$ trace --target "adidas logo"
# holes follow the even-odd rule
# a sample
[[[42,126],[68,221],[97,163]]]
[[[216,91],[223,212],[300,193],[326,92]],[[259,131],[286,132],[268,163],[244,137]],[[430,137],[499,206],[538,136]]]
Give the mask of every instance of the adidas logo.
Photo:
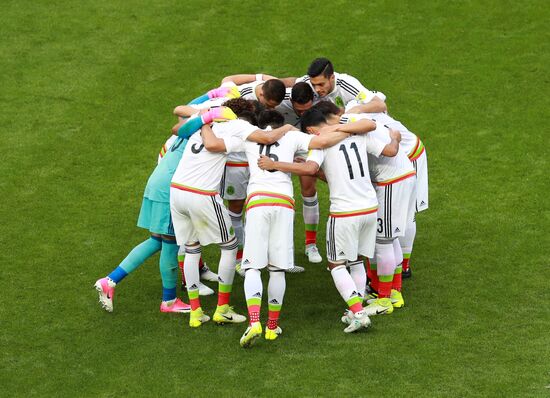
[[[357,291],[353,291],[351,294],[351,296],[355,296],[358,295]]]
[[[262,297],[261,293],[259,292],[258,292],[254,294],[253,297],[260,298]]]
[[[273,300],[269,301],[270,304],[279,304],[277,300],[275,299],[271,299]]]
[[[250,262],[248,259],[245,259],[242,263],[243,265],[247,265],[251,263]]]
[[[421,201],[420,205],[424,205],[427,204],[423,201]]]
[[[340,255],[344,255],[346,254],[342,251],[338,254]]]
[[[400,232],[400,229],[397,227],[396,226],[395,232]]]
[[[224,281],[219,275],[218,278],[218,282],[222,283],[223,285]]]
[[[190,290],[194,290],[198,289],[197,285],[195,284],[194,284],[190,287],[189,288]]]

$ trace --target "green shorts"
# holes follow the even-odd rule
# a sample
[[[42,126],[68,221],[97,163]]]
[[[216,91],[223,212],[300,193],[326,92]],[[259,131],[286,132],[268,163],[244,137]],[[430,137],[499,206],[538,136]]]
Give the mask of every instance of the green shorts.
[[[137,224],[140,227],[148,230],[152,233],[164,235],[168,235],[175,236],[174,232],[170,210],[170,203],[154,201],[145,197],[144,196]]]

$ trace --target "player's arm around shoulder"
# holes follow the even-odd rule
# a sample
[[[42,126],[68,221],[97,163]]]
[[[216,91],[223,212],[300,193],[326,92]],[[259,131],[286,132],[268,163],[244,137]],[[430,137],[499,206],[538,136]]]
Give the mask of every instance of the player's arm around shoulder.
[[[232,75],[224,77],[221,81],[222,85],[226,83],[233,83],[237,85],[240,85],[254,82],[255,81],[266,81],[272,79],[278,79],[275,77],[267,74],[263,74],[259,73],[260,74],[240,74]]]
[[[269,157],[262,154],[258,160],[258,167],[263,170],[269,170],[267,171],[275,170],[279,171],[292,173],[298,175],[309,175],[311,176],[316,175],[319,169],[319,164],[314,161],[307,161],[302,163],[290,162],[283,162],[275,161]]]
[[[276,142],[284,136],[288,132],[294,129],[294,126],[290,125],[291,124],[287,124],[271,131],[266,131],[259,129],[255,131],[248,135],[247,140],[254,142],[259,144],[270,145]]]

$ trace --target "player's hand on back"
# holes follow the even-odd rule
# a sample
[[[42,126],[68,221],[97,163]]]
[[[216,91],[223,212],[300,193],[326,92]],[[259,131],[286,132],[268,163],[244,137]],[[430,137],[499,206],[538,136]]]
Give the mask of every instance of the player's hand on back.
[[[395,139],[398,142],[402,141],[401,140],[401,136],[400,132],[396,130],[390,129],[389,134],[391,139]]]
[[[263,170],[274,170],[274,161],[270,158],[269,157],[264,155],[260,155],[260,157],[258,160],[258,167]]]

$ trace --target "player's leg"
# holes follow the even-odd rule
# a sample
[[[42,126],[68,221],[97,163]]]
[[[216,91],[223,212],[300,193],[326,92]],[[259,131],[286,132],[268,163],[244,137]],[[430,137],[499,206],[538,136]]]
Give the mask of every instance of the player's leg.
[[[260,270],[266,267],[268,262],[268,245],[270,221],[270,210],[266,207],[249,207],[246,214],[247,220],[245,227],[245,233],[247,236],[245,243],[241,268],[245,271],[244,287],[249,317],[249,325],[241,337],[240,342],[242,347],[250,347],[262,333],[262,327],[260,321],[260,313],[263,288]]]
[[[199,288],[200,276],[198,267],[201,255],[201,247],[200,243],[196,241],[192,242],[190,240],[185,246],[184,272],[186,280],[188,297],[191,308],[191,313],[189,323],[190,327],[198,327],[210,319],[207,315],[205,315],[200,303]]]
[[[94,286],[99,295],[99,301],[103,309],[109,312],[113,312],[113,299],[116,285],[148,259],[160,250],[162,246],[162,239],[157,235],[151,235],[150,237],[133,248],[118,266],[105,277],[97,280]]]
[[[244,237],[243,214],[243,210],[245,199],[239,199],[237,200],[228,200],[228,212],[231,220],[231,224],[234,230],[235,235],[238,243],[238,249],[236,257],[237,263],[241,262],[244,243]]]
[[[371,324],[368,316],[364,313],[362,303],[362,298],[359,294],[359,290],[346,267],[346,256],[357,258],[357,243],[355,243],[355,253],[352,253],[353,247],[350,242],[357,241],[357,237],[353,230],[350,226],[352,222],[346,218],[338,218],[330,216],[327,222],[327,230],[326,234],[328,267],[331,273],[335,286],[342,298],[346,303],[350,312],[350,325],[343,331],[348,332],[352,332],[362,327],[367,327]]]
[[[378,297],[375,301],[370,303],[365,309],[368,315],[391,314],[393,311],[393,307],[390,299],[394,272],[397,264],[396,263],[393,247],[393,238],[376,238],[375,253],[378,281]]]
[[[211,271],[208,267],[203,261],[201,256],[199,263],[200,280],[204,280],[213,281],[217,281],[217,274]],[[182,291],[186,290],[186,284],[184,270],[185,247],[180,247],[178,254],[178,265],[180,270],[181,276],[181,285]],[[208,286],[199,281],[199,296],[206,296],[214,294],[214,290]]]
[[[395,269],[392,284],[391,296],[390,298],[395,309],[396,308],[400,308],[405,305],[403,297],[401,292],[402,286],[402,267],[403,255],[400,243],[398,239],[393,239],[393,245],[395,260],[397,265]]]
[[[348,261],[347,266],[349,269],[350,274],[356,285],[360,296],[364,301],[367,281],[367,276],[364,259],[363,257],[359,257],[356,261]]]
[[[316,177],[306,176],[300,176],[300,181],[303,204],[303,217],[305,229],[305,253],[308,258],[308,261],[314,263],[320,263],[322,259],[317,247],[317,233],[319,221],[319,208],[316,187]]]
[[[274,340],[282,333],[282,329],[278,325],[279,317],[283,302],[286,286],[285,274],[284,270],[279,269],[275,267],[269,266],[268,268],[269,272],[268,295],[268,320],[265,335],[265,340]]]
[[[412,273],[410,267],[410,260],[413,248],[413,246],[416,234],[416,225],[415,216],[413,220],[408,222],[404,235],[399,238],[401,248],[403,257],[402,268],[402,278],[410,278]]]
[[[159,267],[161,276],[163,290],[160,311],[165,312],[188,313],[191,309],[190,305],[185,303],[177,298],[176,293],[178,267],[177,260],[178,252],[179,248],[177,244],[174,236],[166,235],[162,235],[162,246],[159,263]]]

